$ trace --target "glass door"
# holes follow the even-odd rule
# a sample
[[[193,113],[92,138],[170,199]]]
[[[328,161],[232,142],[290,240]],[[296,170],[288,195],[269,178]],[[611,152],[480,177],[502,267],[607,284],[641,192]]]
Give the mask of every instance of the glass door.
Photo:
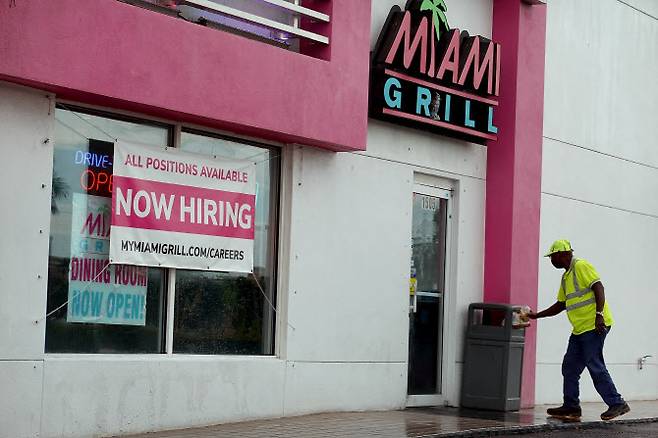
[[[413,194],[412,227],[412,253],[410,264],[409,316],[410,320],[409,330],[408,396],[440,396],[442,388],[442,373],[444,310],[446,275],[447,224],[449,191],[429,188],[425,190],[415,190]],[[426,402],[438,401],[440,397],[425,397]]]

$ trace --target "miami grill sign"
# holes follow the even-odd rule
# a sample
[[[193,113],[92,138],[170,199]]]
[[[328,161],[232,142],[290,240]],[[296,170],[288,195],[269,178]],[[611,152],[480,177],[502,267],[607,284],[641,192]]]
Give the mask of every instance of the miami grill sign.
[[[430,131],[476,143],[485,144],[489,140],[496,140],[498,130],[494,123],[496,109],[498,102],[500,75],[500,44],[478,35],[472,36],[467,32],[449,28],[446,17],[447,8],[443,0],[409,0],[404,11],[397,5],[391,9],[372,54],[369,112],[371,117]]]

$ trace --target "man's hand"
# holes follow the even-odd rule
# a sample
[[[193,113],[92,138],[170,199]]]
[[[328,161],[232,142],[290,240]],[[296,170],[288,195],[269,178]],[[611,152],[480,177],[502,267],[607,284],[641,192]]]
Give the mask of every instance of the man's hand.
[[[601,314],[596,314],[595,322],[595,326],[597,333],[601,334],[601,335],[605,333],[606,329],[604,318]]]
[[[530,319],[537,319],[537,314],[535,312],[531,311],[526,314],[526,316]]]

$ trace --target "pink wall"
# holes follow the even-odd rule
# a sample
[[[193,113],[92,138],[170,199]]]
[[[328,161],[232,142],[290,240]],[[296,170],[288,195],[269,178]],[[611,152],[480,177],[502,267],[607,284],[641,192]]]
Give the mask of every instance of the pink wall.
[[[527,304],[536,310],[538,281],[541,172],[543,123],[544,71],[546,11],[545,5],[529,6],[518,0],[494,0],[493,39],[502,44],[501,92],[496,122],[499,129],[498,140],[488,146],[487,173],[484,283],[484,301],[517,304]],[[527,329],[521,400],[523,406],[533,406],[535,393],[536,328]]]
[[[16,7],[0,7],[0,79],[24,84],[54,92],[62,98],[140,112],[191,123],[196,123],[284,142],[300,142],[334,150],[366,150],[370,5],[368,1],[336,0],[325,2],[323,7],[331,7],[332,23],[321,29],[330,33],[331,45],[328,49],[313,50],[305,46],[306,53],[313,53],[324,59],[314,58],[190,23],[113,0],[32,0],[17,2]]]

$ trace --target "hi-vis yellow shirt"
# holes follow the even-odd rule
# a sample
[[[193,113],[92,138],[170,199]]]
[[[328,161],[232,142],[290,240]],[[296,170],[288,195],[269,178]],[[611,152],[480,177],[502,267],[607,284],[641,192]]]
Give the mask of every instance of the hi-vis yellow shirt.
[[[573,258],[570,268],[563,274],[560,288],[558,292],[557,300],[565,303],[568,317],[573,327],[573,334],[578,335],[595,329],[596,306],[596,302],[593,290],[591,288],[595,283],[600,281],[599,275],[593,266],[585,260]],[[606,326],[611,326],[614,322],[606,299],[603,312]]]

